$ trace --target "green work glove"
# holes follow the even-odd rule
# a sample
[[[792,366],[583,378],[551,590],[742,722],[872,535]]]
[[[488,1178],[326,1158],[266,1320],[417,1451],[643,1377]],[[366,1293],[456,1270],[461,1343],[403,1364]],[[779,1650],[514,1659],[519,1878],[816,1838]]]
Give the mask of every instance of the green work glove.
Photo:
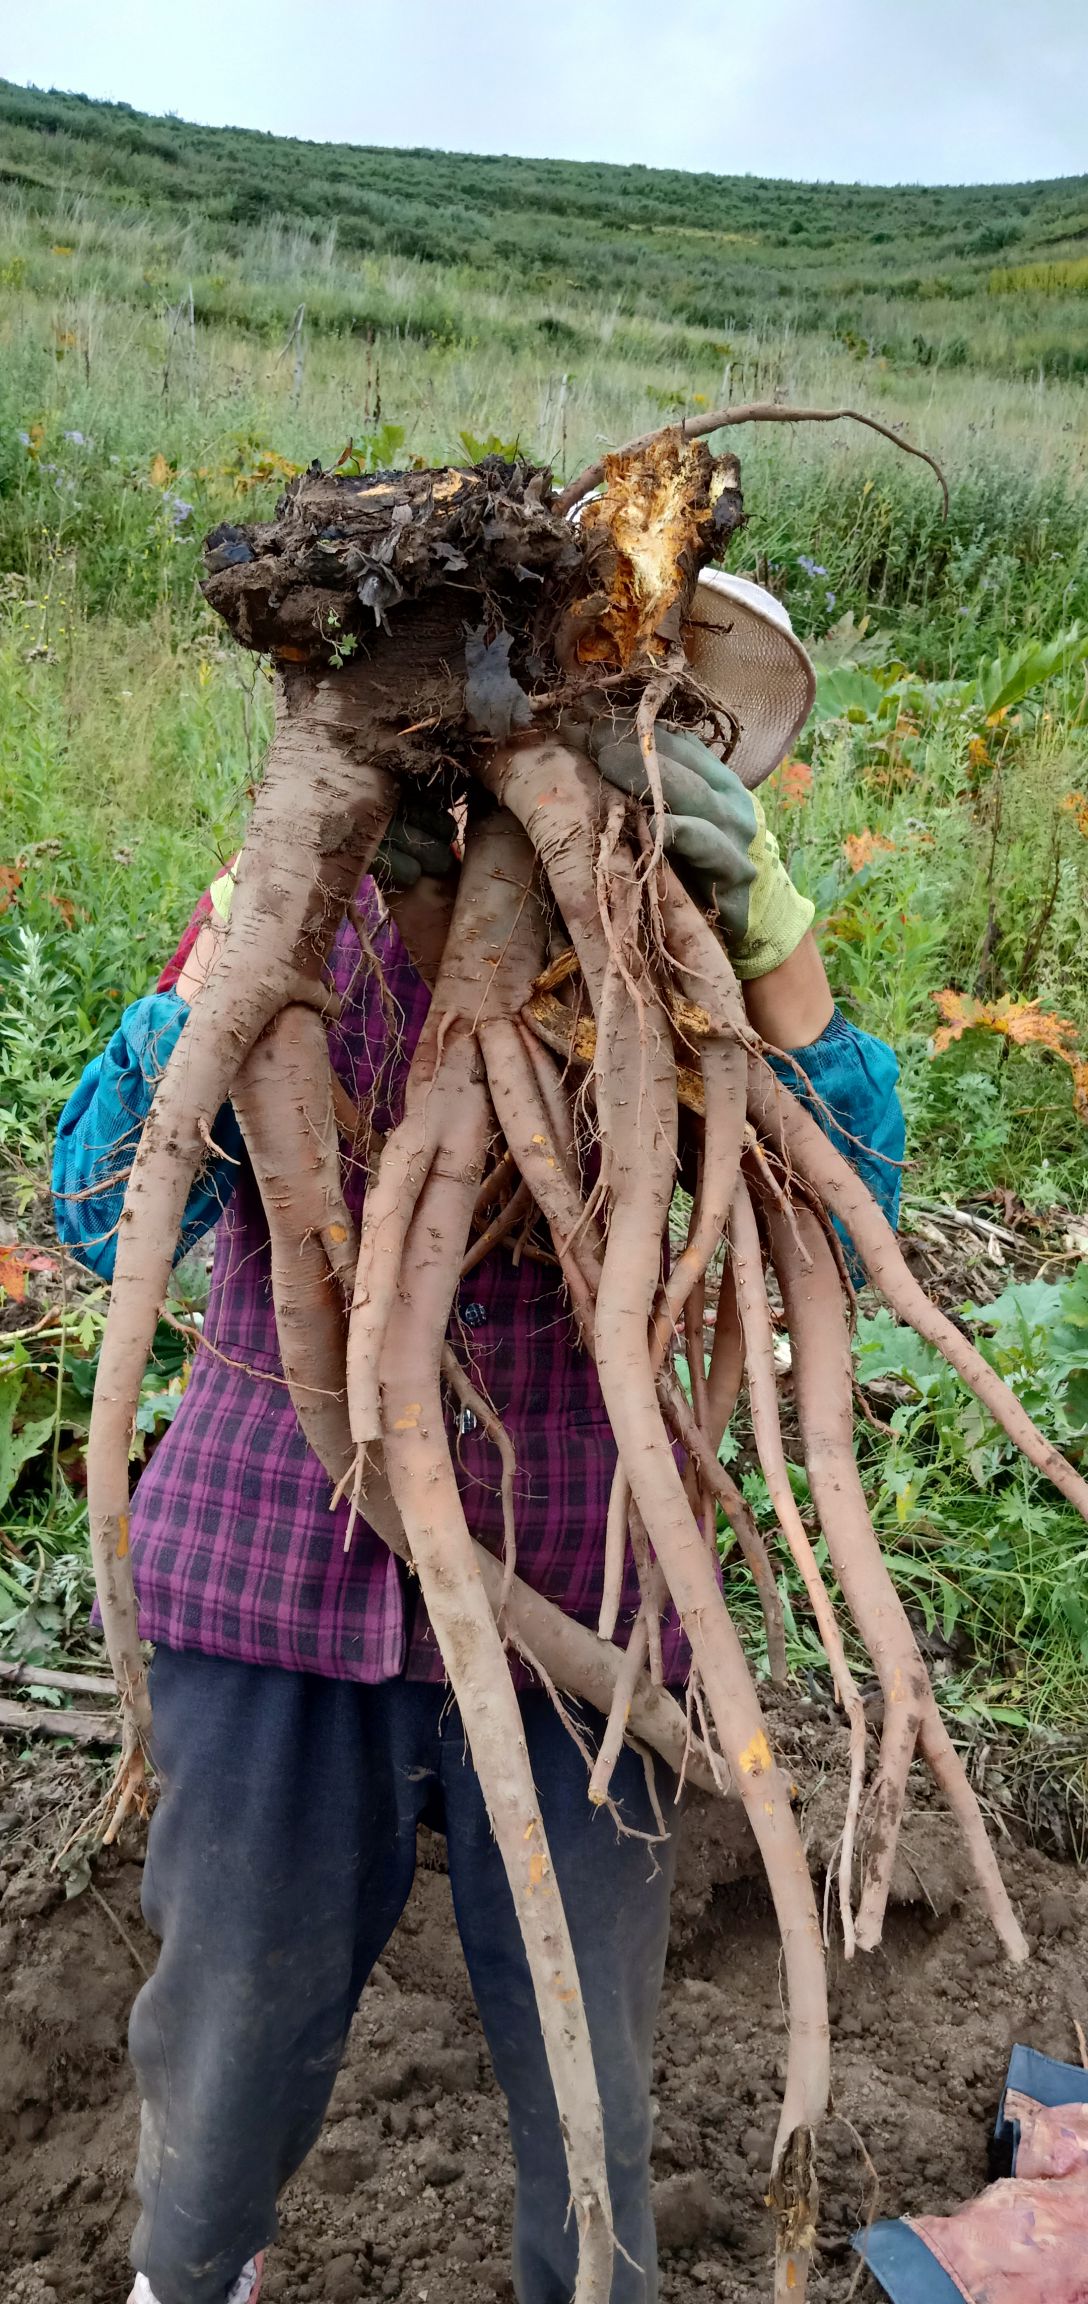
[[[664,847],[685,882],[708,911],[715,907],[737,976],[750,981],[769,973],[791,955],[811,924],[815,906],[794,889],[757,797],[693,734],[659,724],[655,732],[665,802]],[[645,764],[633,723],[599,718],[589,730],[588,749],[606,780],[641,801],[650,797]]]
[[[458,828],[452,813],[439,801],[428,795],[425,789],[402,785],[399,806],[371,863],[371,874],[381,889],[406,893],[425,874],[441,879],[457,867],[454,849]],[[234,886],[233,864],[212,883],[210,893],[213,911],[224,925],[229,918]]]
[[[378,886],[400,892],[409,891],[424,874],[442,879],[455,868],[457,862],[453,845],[457,836],[457,825],[450,811],[421,788],[418,792],[410,785],[402,784],[398,808],[370,868]]]

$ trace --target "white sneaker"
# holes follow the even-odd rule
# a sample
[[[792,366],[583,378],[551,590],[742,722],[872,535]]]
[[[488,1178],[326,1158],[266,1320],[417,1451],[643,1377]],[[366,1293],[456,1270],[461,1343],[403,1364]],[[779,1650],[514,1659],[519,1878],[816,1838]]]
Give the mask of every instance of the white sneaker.
[[[228,2293],[227,2304],[258,2304],[258,2300],[264,2264],[263,2252],[257,2258],[249,2260]]]
[[[245,2265],[228,2293],[225,2304],[258,2304],[259,2294],[264,2263],[263,2253],[256,2258],[252,2259]],[[158,2304],[145,2275],[138,2273],[127,2304]]]

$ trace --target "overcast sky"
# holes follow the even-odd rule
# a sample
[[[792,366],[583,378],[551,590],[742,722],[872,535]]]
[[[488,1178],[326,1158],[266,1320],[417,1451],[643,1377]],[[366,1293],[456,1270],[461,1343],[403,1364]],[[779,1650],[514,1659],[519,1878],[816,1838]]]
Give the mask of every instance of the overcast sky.
[[[21,0],[3,0],[0,15],[0,74],[16,81],[77,91],[211,124],[235,124],[311,139],[614,160],[808,179],[943,182],[1020,180],[1088,172],[1088,0],[532,0],[204,0]]]

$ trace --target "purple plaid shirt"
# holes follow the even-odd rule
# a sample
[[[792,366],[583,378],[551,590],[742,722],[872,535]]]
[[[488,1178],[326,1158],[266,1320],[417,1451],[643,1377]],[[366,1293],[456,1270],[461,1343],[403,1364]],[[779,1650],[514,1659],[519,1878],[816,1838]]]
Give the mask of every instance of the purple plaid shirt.
[[[234,1197],[218,1228],[204,1338],[177,1414],[138,1484],[132,1510],[133,1560],[144,1637],[174,1648],[367,1683],[397,1676],[441,1682],[445,1672],[424,1608],[410,1577],[373,1532],[359,1524],[345,1555],[346,1506],[329,1509],[329,1480],[306,1445],[283,1381],[271,1296],[268,1234],[254,1177],[244,1162]],[[498,1250],[467,1276],[456,1299],[449,1335],[475,1383],[499,1412],[514,1444],[518,1575],[584,1624],[596,1625],[601,1590],[603,1534],[616,1453],[594,1368],[575,1343],[569,1311],[555,1268]],[[333,974],[345,1005],[329,1036],[333,1066],[349,1093],[385,1133],[401,1118],[407,1069],[431,998],[368,880],[360,889],[400,1031],[389,1031],[377,973],[361,966],[354,934],[345,927],[333,950]],[[449,1407],[447,1421],[469,1528],[480,1541],[502,1552],[498,1457],[484,1435]],[[672,1613],[663,1626],[666,1675],[673,1682],[685,1679],[689,1652]],[[637,1583],[629,1561],[621,1614],[621,1641],[638,1607]],[[346,1174],[346,1198],[358,1218],[365,1181],[359,1170]]]

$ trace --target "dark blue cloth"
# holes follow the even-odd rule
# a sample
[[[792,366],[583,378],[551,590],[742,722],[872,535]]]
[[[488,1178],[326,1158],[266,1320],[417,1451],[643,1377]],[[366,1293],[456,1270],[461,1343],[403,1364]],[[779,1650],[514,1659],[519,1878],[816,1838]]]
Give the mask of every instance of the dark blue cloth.
[[[897,2220],[880,2220],[856,2237],[852,2245],[880,2283],[893,2304],[964,2304],[960,2290],[938,2262],[920,2236],[906,2224]]]
[[[188,1006],[176,993],[155,993],[129,1005],[103,1054],[89,1062],[58,1123],[52,1178],[56,1224],[59,1238],[100,1278],[112,1280],[117,1228],[127,1175],[154,1090],[188,1016]],[[769,1058],[780,1078],[804,1101],[836,1146],[852,1162],[893,1224],[897,1219],[905,1130],[896,1087],[899,1066],[888,1045],[851,1024],[838,1009],[818,1040],[791,1052],[792,1059]],[[231,1197],[242,1139],[229,1103],[218,1114],[212,1135],[229,1159],[208,1158],[190,1194],[175,1262],[215,1223]]]
[[[59,1120],[51,1175],[58,1237],[100,1278],[112,1281],[117,1227],[129,1170],[156,1085],[172,1053],[190,1009],[175,992],[156,992],[129,1004],[103,1053],[88,1063]],[[175,1263],[216,1223],[234,1191],[233,1166],[241,1151],[241,1135],[230,1104],[223,1106],[211,1133],[227,1159],[209,1157],[191,1191],[175,1255]]]
[[[220,2304],[244,2262],[276,2236],[275,2198],[317,2139],[358,1999],[405,1906],[414,1875],[419,1821],[445,1831],[456,1922],[496,2074],[506,2096],[517,2175],[513,2266],[519,2304],[570,2304],[577,2248],[558,2122],[530,1980],[506,1878],[456,1712],[444,1686],[396,1681],[366,1686],[158,1648],[151,1671],[155,1750],[163,1791],[151,1823],[144,1886],[144,1914],[163,1945],[156,1971],[135,2002],[129,2036],[143,2104],[137,2184],[142,2210],[132,2252],[160,2304]],[[583,1989],[603,2110],[617,2253],[610,2304],[654,2304],[658,2291],[649,2180],[651,2060],[677,1846],[675,1779],[656,1762],[660,1808],[672,1825],[668,1842],[652,1850],[586,1799],[586,1764],[547,1695],[534,1691],[520,1698],[530,1761]],[[613,1794],[626,1822],[644,1834],[655,1826],[641,1758],[625,1746],[613,1777]],[[604,1722],[585,1711],[588,1740],[595,1745]]]
[[[996,2140],[1003,2141],[1011,2130],[1013,2138],[1018,2140],[1018,2123],[1006,2119],[1005,2104],[1008,2091],[1013,2090],[1049,2108],[1088,2103],[1088,2070],[1059,2061],[1023,2044],[1015,2044],[1012,2050],[995,2131]]]
[[[961,2291],[932,2254],[925,2241],[902,2220],[880,2220],[855,2237],[852,2244],[895,2304],[964,2304]],[[1019,2123],[1006,2116],[1006,2099],[1010,2089],[1048,2107],[1088,2103],[1088,2073],[1019,2043],[1013,2047],[995,2128],[995,2141],[1011,2144],[1011,2165],[1014,2173],[1019,2142]]]
[[[905,1144],[905,1124],[897,1090],[900,1069],[891,1046],[853,1023],[836,1007],[831,1021],[816,1041],[788,1052],[787,1058],[767,1056],[776,1074],[813,1115],[837,1150],[852,1164],[890,1222],[897,1225]]]

